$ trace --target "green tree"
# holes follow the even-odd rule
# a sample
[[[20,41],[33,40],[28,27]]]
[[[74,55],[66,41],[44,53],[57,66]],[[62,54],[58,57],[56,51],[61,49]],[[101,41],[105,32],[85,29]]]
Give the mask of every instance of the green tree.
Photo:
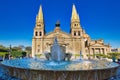
[[[20,45],[18,46],[23,52],[25,50],[25,46],[24,45]]]
[[[12,51],[11,54],[14,58],[18,57],[22,57],[22,51]]]
[[[0,45],[0,49],[4,49],[6,48],[2,45]]]
[[[22,51],[22,49],[23,48],[19,47],[16,46],[12,48],[12,51]]]
[[[8,49],[2,45],[0,45],[0,52],[8,52]]]
[[[11,54],[14,58],[18,57],[22,57],[23,56],[22,52],[23,54],[23,49],[21,49],[25,46],[19,45],[21,46],[17,46],[11,47]]]
[[[0,56],[6,56],[4,55],[8,53],[8,48],[4,47],[6,46],[0,45]]]
[[[22,57],[26,57],[27,53],[23,51],[22,53]]]
[[[32,49],[31,46],[27,46],[26,48],[25,46],[25,51],[29,54],[30,54]]]

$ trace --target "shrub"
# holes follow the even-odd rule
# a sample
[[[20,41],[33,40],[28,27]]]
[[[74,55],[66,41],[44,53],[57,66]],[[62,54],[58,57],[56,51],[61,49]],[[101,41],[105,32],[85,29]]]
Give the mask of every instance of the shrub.
[[[120,53],[107,53],[108,58],[112,58],[110,59],[114,58],[119,59],[120,57]]]
[[[39,58],[41,58],[39,57],[43,54],[36,54],[35,56]]]
[[[66,52],[65,57],[69,62],[72,56],[72,53],[67,53]]]
[[[11,54],[14,58],[18,57],[22,57],[22,51],[12,51]]]
[[[6,56],[4,55],[8,52],[0,52],[0,56],[3,57],[1,56]]]

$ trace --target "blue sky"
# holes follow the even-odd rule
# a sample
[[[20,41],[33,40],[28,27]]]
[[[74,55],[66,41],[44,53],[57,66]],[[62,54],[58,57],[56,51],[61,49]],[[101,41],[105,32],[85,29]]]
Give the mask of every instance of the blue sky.
[[[47,32],[51,32],[54,29],[56,21],[59,20],[60,20],[62,30],[69,33],[70,29],[70,21],[72,9],[72,4],[74,3],[76,6],[77,12],[79,13],[80,17],[80,22],[82,26],[90,36],[93,39],[104,39],[104,41],[106,44],[110,43],[112,47],[116,48],[119,47],[120,47],[120,4],[120,0],[0,0],[0,44],[7,46],[11,44],[11,45],[15,46],[16,45],[20,45],[31,46],[33,34],[33,28],[34,30],[36,16],[38,12],[40,4],[42,4],[44,16],[46,33]]]

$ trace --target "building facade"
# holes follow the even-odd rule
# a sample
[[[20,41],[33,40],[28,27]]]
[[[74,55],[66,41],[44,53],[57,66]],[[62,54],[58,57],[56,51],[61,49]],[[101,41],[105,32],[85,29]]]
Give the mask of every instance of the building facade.
[[[45,26],[43,14],[42,10],[42,6],[41,5],[38,13],[38,14],[36,18],[36,24],[34,30],[34,34],[32,40],[32,56],[34,56],[38,54],[42,54],[47,51],[48,52],[50,52],[50,49],[53,44],[54,38],[57,37],[59,45],[62,46],[64,46],[66,50],[65,51],[66,53],[79,54],[80,52],[81,51],[84,57],[88,54],[96,54],[98,53],[105,54],[111,51],[110,48],[111,48],[109,44],[106,45],[102,39],[98,40],[92,40],[90,37],[81,26],[80,21],[80,19],[78,13],[77,13],[75,5],[73,5],[72,9],[72,13],[70,27],[70,33],[63,32],[60,28],[60,22],[58,21],[55,25],[55,30],[54,28],[53,32],[47,33],[45,33]]]

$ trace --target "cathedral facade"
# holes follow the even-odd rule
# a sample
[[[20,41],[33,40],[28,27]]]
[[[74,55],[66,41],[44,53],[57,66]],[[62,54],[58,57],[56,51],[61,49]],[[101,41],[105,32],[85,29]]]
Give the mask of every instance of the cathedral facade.
[[[47,33],[45,33],[45,26],[43,14],[42,10],[42,6],[41,5],[38,13],[38,14],[36,18],[36,24],[34,30],[34,34],[32,40],[32,56],[34,56],[38,54],[43,54],[45,52],[50,52],[51,47],[53,44],[54,38],[57,37],[59,45],[65,47],[65,52],[68,53],[76,54],[80,54],[81,51],[83,55],[83,57],[84,57],[89,54],[98,54],[96,53],[104,54],[108,54],[106,53],[110,52],[111,48],[109,44],[106,45],[102,39],[96,40],[92,40],[90,37],[81,26],[80,21],[80,19],[78,13],[77,13],[75,5],[73,5],[72,10],[71,20],[70,27],[70,33],[63,32],[60,28],[60,22],[58,21],[55,25],[55,30],[54,28],[53,32]]]

